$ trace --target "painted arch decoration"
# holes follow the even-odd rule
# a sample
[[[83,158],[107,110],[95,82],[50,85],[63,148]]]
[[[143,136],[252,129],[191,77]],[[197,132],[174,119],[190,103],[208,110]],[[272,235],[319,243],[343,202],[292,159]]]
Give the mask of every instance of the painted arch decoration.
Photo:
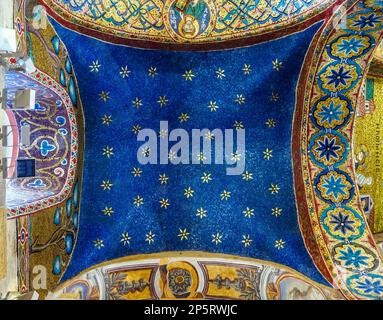
[[[134,299],[138,300],[197,299],[271,300],[338,300],[343,298],[339,292],[328,287],[314,283],[308,278],[284,266],[270,262],[234,257],[228,255],[208,254],[200,252],[185,252],[181,255],[153,254],[145,257],[139,256],[127,257],[106,262],[86,270],[74,278],[64,283],[48,296],[48,299],[105,300],[117,300]]]
[[[226,42],[226,48],[229,42],[233,42],[232,46],[241,46],[255,41],[253,37],[279,31],[283,33],[290,33],[305,21],[312,19],[318,20],[325,13],[330,10],[335,1],[328,0],[260,0],[254,1],[222,0],[216,1],[208,0],[79,0],[40,0],[49,14],[62,24],[74,30],[106,41],[140,47],[147,47],[167,49],[171,47],[181,49],[188,45],[189,49],[196,48],[206,48],[206,44],[219,48],[221,42]]]
[[[36,71],[30,74],[22,72],[18,69],[16,58],[10,57],[7,62],[10,70],[5,77],[5,85],[12,96],[17,88],[31,88],[36,90],[36,102],[34,111],[6,111],[9,124],[14,126],[31,125],[31,145],[27,147],[18,147],[18,143],[13,143],[12,158],[36,158],[36,177],[12,179],[7,182],[7,218],[11,219],[42,211],[63,203],[72,193],[79,174],[78,161],[78,153],[80,146],[81,135],[78,131],[81,121],[81,102],[78,92],[76,80],[71,62],[64,47],[57,36],[53,35],[48,43],[40,31],[33,28],[32,23],[28,23],[25,16],[27,1],[23,0],[16,0],[15,5],[14,18],[17,40],[17,51],[30,57],[36,67]],[[36,54],[34,45],[40,42],[44,50]],[[18,135],[16,131],[14,141],[18,140]]]
[[[41,21],[41,16],[35,14],[32,19],[26,19],[25,12],[31,7],[38,6],[38,1],[15,0],[14,20],[17,31],[18,51],[28,55],[33,61],[36,69],[33,74],[16,73],[22,80],[37,87],[43,93],[41,102],[37,97],[38,106],[35,112],[39,114],[37,123],[32,126],[37,129],[33,136],[38,138],[45,125],[54,128],[48,141],[49,145],[59,145],[61,155],[67,154],[65,159],[53,159],[47,169],[48,173],[60,176],[58,187],[53,193],[34,201],[7,207],[7,218],[16,220],[18,280],[19,291],[23,293],[32,290],[30,274],[36,264],[44,264],[51,272],[51,277],[47,280],[50,286],[57,282],[57,278],[64,272],[70,260],[70,255],[76,241],[79,217],[79,210],[81,187],[83,135],[82,105],[74,69],[65,47],[49,23],[43,28],[39,28]],[[33,120],[27,112],[21,112],[16,116],[19,122]],[[42,139],[39,139],[31,153],[40,153]],[[16,63],[16,59],[11,59],[10,63],[13,70],[12,63]],[[51,157],[48,151],[47,158]],[[48,145],[44,143],[43,147]]]
[[[31,146],[17,148],[15,153],[17,158],[31,158],[36,159],[36,177],[12,179],[7,182],[7,198],[8,218],[29,214],[64,201],[69,196],[74,183],[77,164],[78,142],[77,123],[72,100],[63,87],[49,76],[39,70],[29,76],[19,72],[11,72],[6,75],[6,85],[12,88],[10,93],[19,88],[32,88],[37,91],[35,111],[22,111],[8,112],[12,124],[17,127],[27,125],[31,126]]]
[[[372,55],[383,34],[383,1],[366,1],[345,1],[346,11],[331,18],[314,40],[301,76],[301,89],[298,93],[299,100],[296,109],[294,137],[296,153],[294,164],[301,228],[307,246],[318,267],[334,286],[339,287],[347,299],[381,299],[383,295],[383,262],[363,213],[356,183],[352,151],[353,120],[363,81]]]

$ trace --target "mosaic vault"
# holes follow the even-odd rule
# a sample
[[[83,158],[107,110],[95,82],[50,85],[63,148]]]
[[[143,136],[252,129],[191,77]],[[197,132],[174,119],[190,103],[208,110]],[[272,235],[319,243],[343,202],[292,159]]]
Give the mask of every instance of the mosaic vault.
[[[56,30],[65,44],[78,75],[86,126],[86,141],[81,214],[81,228],[71,263],[63,278],[75,276],[80,271],[103,261],[134,254],[189,250],[234,254],[284,263],[324,283],[312,264],[300,238],[294,196],[291,161],[291,128],[294,106],[294,92],[305,53],[312,37],[319,25],[286,38],[248,48],[222,52],[199,53],[146,51],[107,44],[74,33],[54,24]],[[227,176],[225,165],[203,165],[206,155],[192,153],[191,158],[200,160],[198,165],[140,165],[136,153],[145,151],[137,139],[139,128],[153,128],[161,134],[156,140],[165,140],[173,128],[181,128],[189,132],[194,128],[247,129],[246,153],[237,157],[246,157],[246,166],[240,175]],[[161,133],[160,121],[168,121],[168,128]],[[214,137],[203,136],[203,140],[214,141]],[[90,54],[88,49],[96,46],[98,50]],[[283,53],[272,56],[280,48],[284,48]],[[268,79],[268,86],[263,86],[264,79]],[[83,251],[88,252],[87,257],[83,257]],[[265,176],[267,169],[273,172]],[[179,236],[184,231],[185,237]]]
[[[33,289],[33,267],[42,264],[47,267],[49,289],[40,292],[42,297],[94,300],[155,299],[381,299],[383,295],[383,261],[373,233],[382,231],[379,190],[369,179],[372,175],[370,163],[381,157],[370,151],[371,135],[381,138],[377,125],[371,131],[370,123],[380,124],[382,78],[368,73],[369,65],[383,36],[383,2],[379,0],[351,1],[210,1],[36,0],[31,2],[29,10],[39,3],[46,7],[49,16],[46,29],[41,27],[45,16],[41,6],[31,22],[24,19],[25,2],[20,0],[19,10],[15,17],[19,32],[19,46],[33,58],[38,70],[33,75],[8,75],[8,82],[38,83],[47,90],[39,98],[42,115],[48,115],[38,126],[50,121],[56,134],[36,138],[33,152],[56,153],[55,164],[40,179],[47,189],[63,187],[65,192],[51,201],[48,194],[39,193],[41,208],[16,202],[8,211],[9,218],[17,218],[19,290],[26,292]],[[245,169],[239,176],[226,176],[224,166],[203,164],[206,154],[192,154],[201,164],[177,166],[143,165],[137,162],[137,152],[149,158],[156,150],[144,148],[136,138],[142,128],[154,128],[158,143],[168,137],[172,128],[182,128],[188,132],[195,128],[246,130],[246,153],[232,153],[233,162],[245,157]],[[31,115],[15,114],[15,121],[21,123]],[[66,161],[72,164],[72,170],[59,171]],[[213,143],[216,137],[209,132],[202,138]],[[160,127],[160,121],[169,121],[167,131]],[[24,184],[15,183],[15,188],[25,188]],[[49,179],[51,172],[60,178]],[[169,151],[168,157],[177,157]]]

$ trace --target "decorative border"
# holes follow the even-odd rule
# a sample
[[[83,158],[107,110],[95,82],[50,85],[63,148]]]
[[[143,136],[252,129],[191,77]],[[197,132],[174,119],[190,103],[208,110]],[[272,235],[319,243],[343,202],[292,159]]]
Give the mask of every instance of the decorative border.
[[[20,52],[26,53],[26,40],[25,42],[26,36],[26,19],[25,14],[26,0],[15,0],[14,3],[14,26],[16,30],[17,51]]]
[[[174,50],[183,51],[195,51],[218,50],[247,46],[285,36],[303,30],[316,22],[332,16],[333,12],[344,0],[324,0],[307,9],[307,10],[285,20],[264,26],[259,26],[253,29],[223,36],[221,33],[215,36],[207,37],[198,40],[196,39],[178,43],[171,35],[163,36],[158,33],[148,34],[145,32],[128,34],[128,28],[118,30],[98,24],[92,21],[84,21],[84,15],[76,16],[65,7],[56,3],[54,0],[37,0],[42,4],[49,15],[59,23],[65,27],[72,30],[101,40],[106,42],[148,49]],[[169,14],[162,12],[163,18]]]
[[[163,300],[174,299],[204,299],[265,300],[308,299],[341,300],[340,292],[332,288],[317,283],[288,267],[268,261],[248,258],[242,258],[230,255],[182,251],[184,252],[166,252],[155,254],[129,256],[104,262],[85,270],[75,277],[59,285],[46,299],[113,300],[124,300],[159,299]],[[291,280],[290,284],[282,285],[285,279]]]
[[[16,241],[17,251],[17,275],[18,287],[19,291],[23,293],[30,291],[30,278],[29,280],[30,272],[30,265],[29,261],[30,249],[30,235],[31,231],[30,226],[30,218],[28,215],[16,219],[16,227],[17,237]]]
[[[64,103],[71,127],[71,137],[69,141],[73,167],[66,175],[67,188],[57,195],[39,202],[33,207],[24,206],[25,212],[18,212],[21,207],[13,213],[9,211],[10,219],[15,218],[17,226],[17,247],[18,265],[17,269],[18,275],[19,291],[26,292],[31,288],[30,273],[36,265],[44,265],[48,270],[52,270],[52,257],[65,256],[65,262],[61,267],[61,274],[55,275],[51,272],[47,272],[47,285],[50,290],[57,285],[70,260],[77,238],[77,232],[79,225],[79,213],[78,209],[80,198],[83,160],[82,153],[78,153],[78,148],[84,148],[84,134],[82,102],[77,87],[74,71],[72,84],[62,87],[59,83],[59,72],[54,73],[55,68],[54,64],[63,67],[65,62],[65,69],[68,73],[68,64],[73,69],[65,47],[58,38],[52,26],[48,23],[48,28],[41,33],[35,32],[38,41],[47,50],[46,55],[33,55],[34,47],[29,33],[34,31],[31,27],[32,20],[27,23],[25,15],[26,7],[26,0],[15,0],[15,26],[17,26],[19,35],[18,50],[28,54],[34,61],[38,69],[30,78],[58,94]],[[77,227],[72,243],[72,252],[68,255],[67,246],[64,250],[53,246],[40,252],[33,251],[36,240],[42,236],[41,241],[48,238],[62,226],[54,222],[54,216],[61,212],[68,212],[69,209],[72,213],[70,217],[66,213],[64,221],[70,220]],[[32,7],[37,4],[37,0],[28,1],[28,7]],[[49,47],[53,45],[53,52],[48,52]]]
[[[301,230],[307,247],[316,264],[322,273],[335,287],[339,287],[347,299],[383,299],[383,263],[363,213],[357,188],[352,153],[352,139],[354,112],[371,57],[376,46],[383,37],[383,20],[382,1],[374,0],[359,1],[352,0],[343,2],[347,12],[339,12],[332,17],[317,35],[307,56],[301,76],[293,131],[293,151],[295,184]]]

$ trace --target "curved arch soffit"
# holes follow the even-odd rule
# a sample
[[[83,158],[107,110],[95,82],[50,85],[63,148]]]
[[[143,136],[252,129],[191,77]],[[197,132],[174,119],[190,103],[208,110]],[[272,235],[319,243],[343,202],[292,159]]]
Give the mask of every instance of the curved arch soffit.
[[[334,8],[344,0],[293,0],[289,1],[275,0],[272,5],[269,0],[260,0],[247,2],[222,0],[201,0],[197,1],[183,0],[164,0],[128,1],[112,1],[108,0],[98,1],[92,0],[88,1],[40,0],[49,15],[66,27],[80,33],[108,42],[136,47],[169,50],[217,50],[245,46],[283,36],[305,28],[314,22],[332,15]]]
[[[373,52],[383,35],[383,1],[372,0],[356,1],[345,1],[345,7],[334,15],[318,33],[306,58],[297,95],[297,107],[294,121],[293,138],[294,171],[300,226],[306,245],[318,268],[327,279],[349,299],[383,299],[383,261],[377,248],[363,212],[357,188],[352,152],[352,141],[354,113]],[[324,145],[327,151],[320,148]]]
[[[59,192],[47,197],[29,202],[20,205],[9,207],[7,211],[7,218],[14,218],[33,213],[56,205],[66,200],[71,193],[71,191],[75,183],[75,178],[78,156],[78,130],[75,112],[71,99],[65,88],[58,84],[52,77],[37,69],[34,73],[29,75],[23,74],[24,76],[29,78],[39,86],[41,86],[53,92],[60,98],[62,105],[65,109],[67,114],[67,118],[69,122],[67,125],[68,130],[67,134],[68,136],[66,144],[68,145],[69,160],[66,165],[65,174],[65,182],[62,186]]]

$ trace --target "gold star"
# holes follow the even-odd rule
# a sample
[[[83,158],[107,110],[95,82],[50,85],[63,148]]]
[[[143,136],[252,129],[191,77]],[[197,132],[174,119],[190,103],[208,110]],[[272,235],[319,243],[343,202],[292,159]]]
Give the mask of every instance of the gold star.
[[[176,158],[177,154],[173,151],[171,150],[168,155],[168,159],[172,161],[173,160]]]
[[[214,134],[210,131],[208,131],[205,135],[205,139],[210,140],[210,141],[214,139]]]
[[[157,102],[160,106],[161,107],[167,106],[166,105],[168,101],[167,97],[165,94],[164,96],[160,96],[158,100],[157,101]]]
[[[218,111],[216,110],[220,108],[219,107],[215,101],[210,101],[209,105],[208,106],[208,107],[211,111],[212,112]]]
[[[247,207],[246,210],[243,211],[244,216],[247,218],[252,218],[250,217],[254,216],[254,211],[256,210],[252,209],[251,209]]]
[[[203,152],[202,152],[198,154],[197,153],[196,159],[199,161],[204,161],[208,158],[205,157]]]
[[[150,155],[150,147],[142,147],[141,150],[142,155],[146,157],[149,157]]]
[[[273,194],[278,194],[278,193],[280,189],[278,185],[279,184],[271,184],[271,188],[270,186],[269,190],[271,193],[271,194],[275,195]]]
[[[263,153],[264,155],[264,159],[269,160],[273,157],[273,151],[267,148]]]
[[[101,185],[99,185],[103,188],[104,192],[105,190],[109,190],[110,191],[112,186],[114,185],[110,182],[110,180],[103,181],[105,180],[103,180]]]
[[[202,182],[205,183],[210,183],[208,182],[212,180],[211,175],[211,173],[203,173],[202,177],[201,178]]]
[[[160,201],[161,207],[162,208],[163,208],[167,209],[168,207],[169,205],[170,207],[169,199],[162,198]]]
[[[137,108],[138,109],[143,105],[142,100],[143,99],[139,99],[137,96],[134,101],[133,99],[132,102],[133,107]]]
[[[147,244],[152,244],[154,241],[155,234],[153,232],[152,234],[152,230],[151,232],[150,230],[148,234],[146,234],[146,238],[145,241],[149,243]]]
[[[276,217],[278,217],[282,215],[282,209],[278,208],[273,208],[272,211],[272,215]]]
[[[248,171],[244,171],[246,172],[242,174],[242,179],[248,181],[249,181],[253,179],[253,174]]]
[[[164,173],[165,174],[160,174],[159,176],[159,180],[162,186],[162,184],[167,184],[169,179],[169,177]]]
[[[202,219],[205,217],[207,217],[207,211],[205,209],[201,208],[199,208],[198,210],[197,208],[197,212],[196,216],[200,217]]]
[[[138,197],[133,198],[133,204],[137,207],[139,207],[144,204],[144,199],[138,195],[136,196]]]
[[[252,73],[251,65],[245,64],[244,65],[244,66],[242,70],[243,70],[244,75],[250,75],[251,71]]]
[[[123,233],[121,234],[121,238],[120,242],[123,242],[123,245],[130,244],[131,237],[130,237],[128,232]]]
[[[94,60],[96,61],[93,61],[91,65],[89,65],[90,71],[93,72],[97,72],[95,73],[99,72],[99,67],[100,69],[101,65],[98,60]]]
[[[235,101],[238,105],[241,105],[246,103],[246,99],[243,94],[237,94]]]
[[[97,249],[102,249],[100,248],[104,247],[104,241],[105,240],[97,239],[93,241],[94,245]]]
[[[135,176],[133,177],[140,177],[143,171],[139,168],[134,167],[131,173]]]
[[[161,129],[159,132],[159,137],[162,139],[167,137],[168,135],[168,131],[164,129]]]
[[[110,99],[109,92],[101,91],[101,93],[99,95],[99,99],[105,101],[103,102],[107,102],[108,99]]]
[[[107,146],[103,148],[103,155],[109,158],[114,155],[113,150],[114,149],[108,146]]]
[[[275,243],[274,247],[278,249],[279,250],[284,249],[284,245],[287,243],[281,239],[280,240],[276,240]]]
[[[241,241],[244,245],[245,247],[249,247],[251,244],[253,240],[251,238],[250,240],[250,235],[243,235],[243,240]]]
[[[234,161],[240,161],[241,157],[241,156],[242,155],[237,152],[233,153],[231,155],[231,160]]]
[[[105,207],[102,211],[104,214],[105,215],[112,216],[110,215],[114,213],[114,212],[112,208],[113,207]]]
[[[274,128],[276,125],[276,121],[273,119],[269,119],[266,121],[266,125],[270,128]]]
[[[102,124],[105,125],[109,126],[112,121],[112,116],[110,115],[105,115],[100,119],[102,120]]]
[[[272,97],[271,95],[270,99],[272,102],[277,102],[279,99],[279,94],[275,92],[272,92]]]
[[[155,67],[150,67],[148,70],[148,74],[149,76],[154,78],[158,73],[157,72],[157,68]]]
[[[192,71],[193,70],[187,70],[183,75],[183,76],[186,82],[187,81],[192,81],[195,76]]]
[[[190,198],[194,196],[194,190],[190,187],[186,188],[188,189],[184,189],[184,196],[189,199]]]
[[[220,243],[222,243],[222,239],[223,235],[219,233],[215,234],[213,234],[212,237],[213,238],[212,241],[214,243],[217,245]]]
[[[221,196],[220,194],[221,200],[225,200],[227,201],[230,197],[231,199],[231,192],[229,191],[224,190],[221,194]]]
[[[234,128],[238,130],[243,129],[244,129],[244,126],[242,122],[240,121],[235,121],[234,124]]]
[[[131,72],[126,65],[125,67],[121,67],[120,76],[121,74],[122,78],[126,78],[130,76],[129,75]]]
[[[132,127],[132,131],[134,134],[138,134],[141,129],[141,126],[137,124]]]
[[[182,114],[178,117],[181,123],[183,122],[187,122],[190,117],[189,116],[187,113],[180,113]]]
[[[216,71],[216,75],[218,79],[222,80],[225,76],[225,70],[220,68],[217,70]]]
[[[180,237],[181,241],[186,240],[188,240],[188,236],[191,234],[187,231],[186,227],[184,230],[180,229],[179,228],[180,234],[177,236]]]
[[[282,67],[282,62],[281,62],[277,59],[273,61],[272,60],[273,68],[274,70],[279,71],[280,71],[280,70]]]

